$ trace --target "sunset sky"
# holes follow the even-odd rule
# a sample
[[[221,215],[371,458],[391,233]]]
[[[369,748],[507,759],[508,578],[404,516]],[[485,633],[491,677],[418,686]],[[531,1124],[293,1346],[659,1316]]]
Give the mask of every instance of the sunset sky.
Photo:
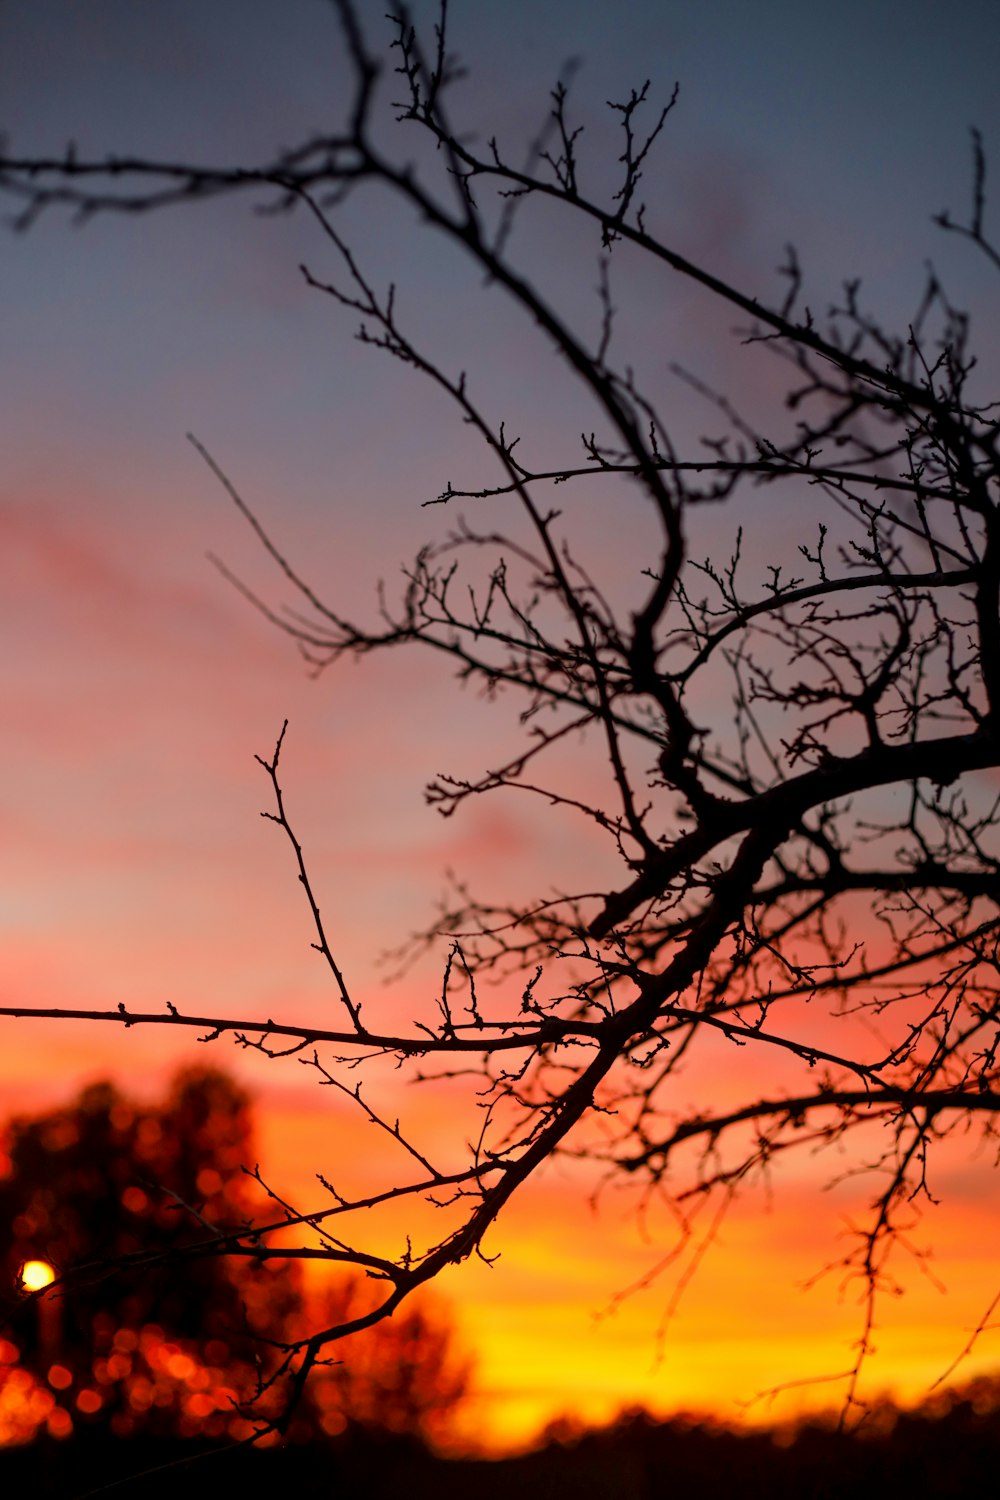
[[[351,340],[356,323],[303,286],[299,261],[323,275],[325,247],[304,219],[256,217],[245,199],[132,218],[109,215],[74,229],[54,210],[25,235],[0,234],[0,665],[5,728],[0,743],[0,1004],[187,1011],[326,1024],[332,1007],[287,846],[258,813],[270,803],[256,754],[269,754],[285,717],[284,787],[342,966],[356,992],[398,1018],[423,1006],[430,968],[386,988],[380,956],[430,920],[451,869],[497,898],[552,884],[591,854],[583,837],[557,841],[520,806],[486,797],[444,822],[421,794],[432,775],[481,772],[510,727],[429,659],[395,654],[310,677],[290,644],[249,608],[207,560],[211,552],[278,605],[286,596],[251,534],[184,435],[195,433],[325,598],[373,619],[378,579],[392,588],[419,545],[455,518],[420,506],[448,483],[491,483],[488,461],[434,390]],[[932,213],[968,207],[971,125],[1000,172],[1000,28],[993,0],[842,0],[836,5],[667,0],[453,0],[452,42],[471,70],[454,108],[520,156],[543,119],[552,83],[575,57],[578,110],[599,156],[606,102],[650,77],[652,99],[681,93],[644,188],[666,242],[763,298],[781,295],[775,269],[794,241],[820,310],[854,274],[885,321],[905,327],[932,257],[958,302],[979,312],[980,352],[996,374],[997,286],[969,250],[932,226]],[[561,1166],[525,1189],[491,1239],[500,1262],[459,1267],[440,1286],[479,1362],[477,1432],[493,1443],[519,1440],[563,1410],[601,1418],[629,1403],[736,1411],[764,1388],[843,1370],[858,1330],[857,1290],[816,1274],[841,1255],[850,1189],[823,1190],[830,1170],[806,1161],[733,1210],[661,1341],[657,1335],[677,1274],[617,1304],[671,1243],[666,1224],[641,1225],[615,1190],[591,1204],[593,1177]],[[347,76],[332,8],[316,0],[0,0],[0,126],[15,153],[142,154],[223,164],[248,164],[340,120]],[[262,1171],[296,1203],[315,1193],[313,1174],[372,1151],[364,1126],[293,1059],[277,1064],[164,1030],[0,1021],[1,1113],[41,1109],[101,1075],[151,1097],[178,1065],[209,1060],[235,1070],[257,1096]],[[544,346],[458,259],[378,194],[360,195],[344,216],[350,240],[379,284],[396,279],[406,315],[441,359],[465,367],[536,452],[576,457],[589,414],[548,378]],[[947,1295],[914,1263],[906,1295],[887,1306],[868,1385],[919,1396],[957,1354],[997,1288],[998,1206],[987,1163],[954,1158],[942,1207],[920,1232]],[[741,380],[724,318],[691,289],[651,279],[623,292],[623,323],[655,378],[676,359],[710,380]],[[527,266],[597,328],[595,255],[542,224],[524,246]],[[595,508],[580,526],[619,589],[643,566],[641,526],[606,539]],[[454,1128],[450,1100],[410,1091],[395,1106],[436,1142]],[[386,35],[383,0],[361,0],[372,40]],[[688,394],[671,396],[680,435],[700,419]],[[1000,1363],[987,1335],[966,1371]]]

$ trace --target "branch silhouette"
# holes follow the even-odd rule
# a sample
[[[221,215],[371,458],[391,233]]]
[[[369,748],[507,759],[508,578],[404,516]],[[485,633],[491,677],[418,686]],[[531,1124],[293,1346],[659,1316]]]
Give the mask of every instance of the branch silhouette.
[[[369,1027],[322,921],[306,847],[286,810],[278,765],[287,725],[263,767],[295,865],[344,1024],[325,1029],[250,1018],[8,1006],[0,1014],[191,1028],[277,1057],[295,1054],[398,1145],[407,1172],[394,1187],[347,1199],[321,1177],[326,1199],[304,1212],[277,1199],[269,1225],[196,1239],[183,1254],[317,1257],[364,1267],[383,1292],[380,1303],[287,1346],[283,1423],[328,1344],[391,1313],[417,1288],[476,1253],[517,1188],[560,1152],[585,1157],[683,1205],[751,1183],[782,1153],[856,1141],[857,1160],[882,1175],[844,1269],[866,1287],[865,1325],[847,1390],[853,1400],[888,1262],[927,1188],[935,1146],[959,1126],[994,1132],[1000,1102],[997,950],[1000,806],[992,776],[1000,765],[1000,421],[976,390],[969,323],[932,275],[911,323],[897,334],[863,311],[853,282],[821,326],[802,300],[802,273],[791,255],[786,296],[769,305],[656,237],[642,201],[670,106],[649,111],[645,88],[611,107],[619,176],[601,195],[589,196],[569,84],[558,85],[547,130],[522,167],[493,139],[481,150],[449,114],[460,70],[447,45],[447,6],[428,45],[396,7],[388,57],[371,50],[356,3],[336,3],[355,86],[343,127],[256,165],[210,166],[129,158],[0,157],[0,183],[25,231],[43,214],[144,214],[228,194],[249,194],[264,211],[305,215],[327,260],[322,276],[303,266],[307,287],[358,321],[356,338],[430,381],[484,446],[493,474],[442,489],[427,501],[429,523],[472,500],[476,523],[459,518],[416,554],[398,599],[381,592],[375,624],[348,617],[289,557],[221,462],[196,438],[195,446],[265,550],[292,602],[274,603],[222,570],[317,669],[394,648],[433,651],[486,696],[517,702],[519,748],[465,778],[437,778],[426,795],[448,817],[474,799],[517,790],[551,818],[582,819],[605,842],[617,876],[581,872],[580,889],[488,904],[460,881],[438,918],[401,951],[402,960],[441,947],[441,995],[400,1034]],[[465,258],[538,334],[540,353],[580,401],[582,449],[533,469],[466,373],[447,370],[409,333],[394,288],[379,289],[341,230],[338,213],[361,184],[382,188]],[[721,427],[697,447],[668,420],[668,392],[643,385],[618,343],[611,275],[624,254],[748,320],[736,336],[765,370],[786,372],[769,431],[682,371]],[[439,1163],[353,1080],[361,1059],[391,1059],[408,1079],[478,1075],[474,1122],[456,1128],[451,1161]],[[602,487],[655,519],[658,535],[625,607],[577,559],[571,511],[546,497]],[[601,331],[597,347],[518,262],[513,229],[538,208],[593,240]],[[440,1204],[447,1230],[394,1259],[364,1248],[365,1212],[398,1197]],[[740,1102],[707,1096],[685,1115],[675,1086],[684,1062],[738,1045],[757,1057]],[[802,527],[791,548],[776,537],[773,564],[755,575],[739,515],[774,528],[773,496],[794,494]],[[591,797],[566,784],[563,756],[574,743],[599,747],[605,782]],[[996,262],[985,228],[979,140],[971,221],[938,220]],[[385,115],[432,149],[413,162],[383,149]],[[711,507],[719,539],[713,558],[692,553],[693,521]]]

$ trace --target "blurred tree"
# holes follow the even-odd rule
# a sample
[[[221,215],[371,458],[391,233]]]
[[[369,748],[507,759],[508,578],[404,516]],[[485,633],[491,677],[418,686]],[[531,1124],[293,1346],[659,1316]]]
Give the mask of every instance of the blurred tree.
[[[6,1284],[16,1287],[24,1261],[34,1258],[49,1262],[60,1275],[75,1273],[60,1300],[62,1359],[89,1364],[95,1327],[107,1323],[136,1328],[153,1323],[177,1336],[240,1340],[248,1330],[274,1337],[299,1301],[287,1267],[275,1261],[267,1272],[267,1297],[255,1295],[254,1281],[262,1273],[249,1259],[196,1258],[181,1275],[162,1258],[204,1238],[206,1225],[221,1232],[245,1229],[253,1220],[251,1181],[240,1169],[254,1155],[248,1097],[228,1076],[212,1069],[191,1069],[179,1074],[162,1105],[139,1105],[106,1081],[89,1086],[69,1105],[37,1117],[15,1119],[9,1127],[7,1178],[0,1184],[0,1240]],[[25,1355],[33,1359],[38,1349],[37,1319],[27,1319]],[[110,1260],[124,1264],[121,1274],[111,1278],[102,1267]],[[129,1270],[129,1258],[141,1258],[141,1269]]]
[[[332,1438],[352,1429],[418,1440],[437,1447],[448,1434],[456,1408],[467,1393],[472,1366],[470,1360],[457,1349],[450,1325],[430,1304],[418,1302],[400,1309],[391,1320],[380,1321],[358,1333],[345,1348],[341,1359],[333,1359],[317,1367],[312,1376],[302,1417],[311,1425]],[[330,1283],[309,1311],[315,1323],[333,1327],[348,1323],[378,1308],[378,1291],[366,1277],[354,1275]]]
[[[250,1399],[264,1412],[280,1403],[280,1388],[265,1388],[276,1361],[268,1346],[298,1337],[307,1310],[329,1322],[369,1312],[373,1299],[362,1277],[327,1286],[316,1299],[304,1298],[298,1264],[275,1257],[185,1255],[213,1234],[244,1233],[267,1215],[268,1204],[245,1165],[254,1158],[250,1098],[228,1075],[209,1067],[180,1071],[162,1103],[140,1104],[106,1081],[88,1086],[69,1105],[9,1122],[0,1163],[0,1264],[8,1296],[6,1338],[0,1340],[0,1445],[29,1440],[42,1424],[57,1436],[67,1435],[75,1420],[108,1421],[116,1434],[247,1436],[254,1426],[238,1407]],[[362,1335],[347,1364],[317,1366],[293,1435],[303,1439],[361,1431],[439,1440],[467,1386],[469,1363],[456,1357],[449,1323],[418,1306]],[[47,1262],[66,1281],[26,1304],[21,1297],[22,1269],[31,1260]]]

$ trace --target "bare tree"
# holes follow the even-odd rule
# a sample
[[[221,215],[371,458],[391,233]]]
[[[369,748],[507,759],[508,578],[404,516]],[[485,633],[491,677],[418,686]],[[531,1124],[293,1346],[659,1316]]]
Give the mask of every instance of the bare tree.
[[[334,269],[303,272],[309,285],[359,320],[358,336],[433,382],[489,451],[492,475],[436,495],[445,517],[461,501],[474,519],[447,525],[412,561],[401,598],[382,597],[375,625],[348,618],[288,558],[211,455],[200,450],[276,565],[291,608],[246,593],[319,666],[400,646],[444,652],[462,681],[517,707],[522,734],[517,752],[462,779],[437,778],[426,795],[447,816],[484,794],[533,796],[550,817],[587,820],[615,861],[554,895],[545,883],[497,906],[462,886],[415,947],[441,946],[444,979],[425,1013],[396,1035],[371,1024],[336,954],[281,787],[282,736],[261,763],[273,797],[267,813],[288,841],[343,1020],[325,1030],[250,1018],[7,1008],[4,1014],[82,1017],[115,1025],[189,1027],[274,1056],[297,1055],[397,1142],[406,1167],[395,1184],[349,1199],[324,1175],[324,1199],[303,1212],[277,1201],[270,1226],[194,1237],[188,1254],[318,1258],[364,1268],[384,1291],[379,1303],[286,1346],[277,1375],[288,1412],[329,1342],[391,1314],[412,1291],[474,1253],[518,1187],[559,1152],[593,1159],[673,1206],[683,1230],[693,1203],[727,1201],[786,1154],[844,1143],[875,1178],[868,1220],[843,1262],[867,1287],[865,1326],[848,1389],[850,1403],[897,1237],[929,1192],[932,1152],[956,1128],[992,1134],[1000,1110],[996,770],[1000,760],[1000,427],[976,389],[967,319],[932,275],[910,325],[896,335],[865,311],[855,283],[821,321],[804,304],[799,262],[789,251],[780,296],[768,304],[686,258],[649,229],[640,189],[668,114],[640,90],[613,104],[618,185],[592,198],[567,86],[556,86],[547,123],[521,167],[494,140],[480,150],[449,117],[458,67],[447,46],[445,4],[428,45],[397,9],[388,67],[371,49],[352,0],[336,5],[355,84],[345,126],[256,166],[216,167],[132,159],[2,159],[0,183],[26,229],[46,210],[137,213],[238,191],[313,222]],[[442,367],[410,335],[392,290],[377,287],[339,229],[341,208],[361,184],[377,184],[415,209],[426,230],[457,246],[555,351],[581,402],[582,450],[533,469],[512,434],[477,400],[475,376]],[[613,279],[620,262],[683,281],[740,320],[736,338],[785,380],[770,427],[695,380],[718,431],[694,446],[618,349]],[[592,237],[600,273],[595,337],[582,330],[520,270],[513,246],[523,218],[540,209]],[[447,1161],[432,1158],[357,1080],[372,1059],[395,1061],[402,1077],[476,1077],[471,1151],[458,1125]],[[571,500],[601,488],[655,520],[658,538],[624,607],[578,557]],[[393,1258],[365,1248],[368,1211],[399,1198],[441,1204],[445,1231]],[[735,516],[708,560],[690,550],[706,512],[719,538],[737,509],[766,525],[783,490],[795,495],[799,535],[775,543],[770,567],[750,557]],[[720,1099],[709,1089],[692,1115],[677,1103],[679,1067],[736,1046],[748,1057],[744,1097]],[[938,221],[1000,267],[984,228],[984,165],[977,137],[972,215]],[[565,767],[598,747],[604,791],[581,793]],[[386,153],[382,128],[387,97],[418,164]]]

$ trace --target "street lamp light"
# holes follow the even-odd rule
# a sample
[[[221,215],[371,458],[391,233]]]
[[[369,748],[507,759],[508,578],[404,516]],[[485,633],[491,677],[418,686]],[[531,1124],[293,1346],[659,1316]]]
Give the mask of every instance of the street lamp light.
[[[43,1260],[32,1259],[25,1262],[21,1269],[21,1282],[26,1291],[39,1292],[52,1283],[55,1279],[55,1270],[49,1263]]]
[[[56,1352],[59,1339],[60,1312],[58,1301],[53,1295],[47,1295],[45,1291],[56,1279],[56,1271],[46,1260],[32,1259],[25,1262],[20,1273],[21,1284],[26,1291],[36,1294],[37,1310],[37,1325],[39,1353],[43,1367],[51,1360]]]

